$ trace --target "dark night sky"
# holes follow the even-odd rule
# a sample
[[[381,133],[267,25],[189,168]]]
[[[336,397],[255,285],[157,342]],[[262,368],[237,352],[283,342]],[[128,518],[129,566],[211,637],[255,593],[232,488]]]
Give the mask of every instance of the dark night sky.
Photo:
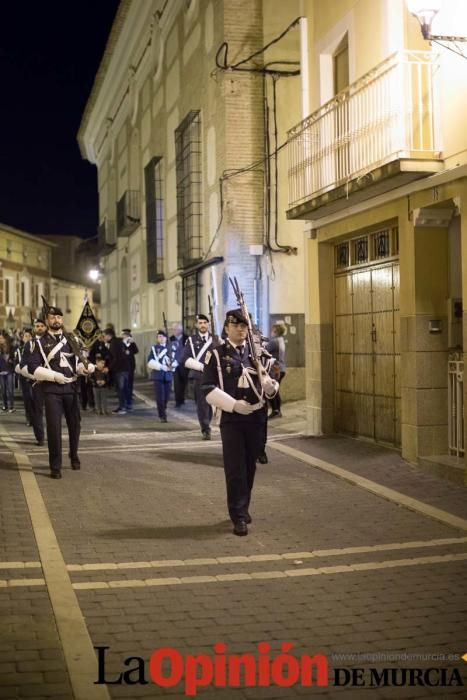
[[[96,235],[97,211],[96,168],[81,158],[76,136],[84,109],[98,68],[118,5],[120,0],[20,0],[2,4],[0,11],[1,36],[0,43],[0,77],[2,92],[0,107],[0,222],[33,233],[73,234],[88,238]]]

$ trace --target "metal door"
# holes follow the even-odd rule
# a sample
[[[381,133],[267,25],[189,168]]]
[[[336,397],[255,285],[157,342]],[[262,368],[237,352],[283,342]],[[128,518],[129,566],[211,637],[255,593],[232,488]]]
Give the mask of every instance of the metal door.
[[[351,270],[335,275],[335,365],[336,387],[336,421],[338,430],[349,433],[396,445],[400,444],[400,371],[399,324],[399,266],[397,262]]]

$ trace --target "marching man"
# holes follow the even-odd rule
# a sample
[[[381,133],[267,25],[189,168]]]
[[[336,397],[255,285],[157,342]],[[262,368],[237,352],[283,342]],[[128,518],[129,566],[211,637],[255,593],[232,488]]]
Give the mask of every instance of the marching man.
[[[210,425],[212,418],[212,408],[206,401],[205,395],[201,388],[203,377],[203,373],[204,361],[207,353],[212,345],[213,338],[209,331],[209,320],[207,316],[199,313],[196,317],[196,332],[188,338],[185,344],[184,351],[182,358],[184,365],[189,371],[189,379],[194,379],[194,393],[197,410],[197,414],[203,440],[211,440],[211,430]]]
[[[72,347],[63,327],[63,311],[59,308],[51,306],[47,308],[46,317],[47,332],[41,337],[37,337],[27,363],[27,369],[36,381],[41,382],[44,399],[51,478],[60,480],[62,463],[62,436],[61,427],[62,415],[65,415],[69,436],[69,455],[72,469],[76,470],[80,469],[80,461],[78,455],[78,448],[80,432],[80,414],[77,379],[79,375],[90,374],[94,371],[94,365],[81,362]]]
[[[157,334],[157,340],[156,344],[152,346],[148,356],[148,369],[151,370],[151,379],[154,384],[155,396],[160,422],[167,423],[167,406],[171,390],[173,373],[177,365],[174,355],[174,349],[168,341],[167,335],[165,331],[161,329]]]
[[[257,359],[253,359],[250,353],[247,341],[249,322],[240,309],[234,309],[227,312],[224,327],[227,336],[224,344],[213,349],[206,354],[202,383],[202,389],[209,404],[221,409],[220,427],[223,450],[224,469],[226,482],[228,511],[234,526],[233,533],[238,536],[248,535],[248,524],[252,522],[249,509],[258,456],[264,451],[264,432],[267,412],[265,399],[275,397],[279,384],[267,374],[267,368],[270,363],[269,353],[263,355],[261,348],[257,349]]]

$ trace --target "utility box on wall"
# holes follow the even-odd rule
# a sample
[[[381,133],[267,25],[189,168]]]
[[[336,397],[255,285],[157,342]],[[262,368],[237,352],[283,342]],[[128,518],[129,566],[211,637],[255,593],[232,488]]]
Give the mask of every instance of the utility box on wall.
[[[267,332],[267,336],[271,334],[271,329],[274,324],[280,324],[284,326],[286,330],[284,337],[286,348],[286,363],[287,367],[305,367],[305,341],[304,314],[270,314],[270,327]]]

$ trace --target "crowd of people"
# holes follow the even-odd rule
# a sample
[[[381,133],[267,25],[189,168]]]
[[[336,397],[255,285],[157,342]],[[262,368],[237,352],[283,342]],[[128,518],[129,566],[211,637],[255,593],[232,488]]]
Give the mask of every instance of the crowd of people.
[[[167,406],[173,387],[176,409],[184,406],[188,383],[192,384],[202,440],[211,440],[211,425],[214,411],[219,413],[229,514],[234,525],[234,535],[247,535],[250,522],[249,506],[257,462],[266,463],[267,419],[281,416],[280,383],[286,373],[284,327],[279,324],[273,326],[271,340],[263,338],[259,331],[251,332],[251,321],[240,308],[227,312],[221,337],[211,335],[209,318],[203,314],[196,315],[196,326],[191,335],[186,335],[181,325],[175,324],[170,338],[166,329],[159,329],[147,358],[147,368],[153,383],[159,421],[167,423]],[[44,445],[46,433],[51,477],[59,480],[62,476],[62,416],[66,419],[69,437],[69,456],[72,469],[81,469],[78,453],[80,429],[80,410],[91,410],[100,415],[109,415],[109,391],[113,386],[119,403],[110,413],[124,415],[133,408],[133,387],[138,347],[128,327],[117,336],[115,328],[109,324],[88,349],[76,337],[63,329],[63,314],[60,308],[47,306],[42,317],[34,319],[31,327],[15,332],[0,332],[0,375],[3,411],[14,412],[15,385],[20,388],[27,424],[31,425],[38,445]],[[44,408],[46,427],[44,432]]]

